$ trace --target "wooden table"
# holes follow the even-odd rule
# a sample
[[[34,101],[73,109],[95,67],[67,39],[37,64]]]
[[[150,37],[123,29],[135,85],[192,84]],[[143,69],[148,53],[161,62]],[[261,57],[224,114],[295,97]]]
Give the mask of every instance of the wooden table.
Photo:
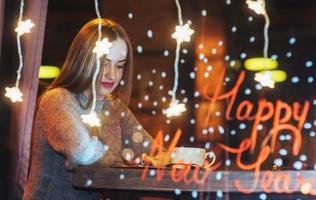
[[[304,199],[316,199],[316,196],[302,194],[302,188],[308,189],[310,187],[316,190],[316,171],[309,170],[301,171],[263,171],[259,173],[259,178],[257,184],[255,182],[255,173],[251,171],[210,171],[206,177],[205,182],[197,182],[191,178],[193,176],[198,177],[200,181],[205,174],[205,170],[195,171],[194,169],[190,169],[186,175],[178,180],[180,182],[175,182],[174,177],[171,177],[172,169],[168,168],[159,171],[159,170],[153,168],[148,170],[144,179],[141,178],[144,172],[145,168],[91,168],[83,167],[77,169],[74,174],[73,180],[73,184],[75,187],[91,189],[99,189],[103,190],[112,189],[142,191],[162,191],[176,193],[180,191],[183,192],[190,192],[194,191],[199,192],[211,192],[238,193],[242,194],[239,188],[246,189],[251,189],[251,193],[278,193],[286,195],[287,191],[286,190],[287,188],[291,189],[291,196],[295,195],[295,199],[299,196],[304,196]],[[163,177],[161,180],[157,180],[157,173],[163,173]],[[240,183],[240,188],[236,187],[238,180]],[[308,185],[306,185],[307,180],[312,182]],[[303,183],[302,180],[305,180],[305,187]]]

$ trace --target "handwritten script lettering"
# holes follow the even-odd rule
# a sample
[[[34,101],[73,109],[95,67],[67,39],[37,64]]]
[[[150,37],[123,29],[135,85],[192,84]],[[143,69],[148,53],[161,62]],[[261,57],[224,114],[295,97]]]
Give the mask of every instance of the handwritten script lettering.
[[[254,110],[255,106],[254,104],[248,100],[244,100],[238,105],[236,110],[235,117],[232,116],[232,109],[235,103],[236,98],[239,90],[245,78],[245,73],[246,72],[242,71],[239,76],[238,80],[232,89],[226,93],[222,94],[215,93],[215,96],[209,96],[207,91],[210,85],[206,85],[201,95],[207,100],[211,102],[214,102],[222,100],[228,100],[227,110],[225,116],[227,120],[231,120],[235,119],[241,121],[247,120],[249,121],[253,121],[253,124],[250,137],[251,141],[250,149],[252,153],[257,145],[258,130],[257,128],[260,123],[263,123],[273,119],[273,126],[269,133],[265,139],[265,145],[270,141],[271,152],[274,152],[277,136],[280,132],[285,130],[289,131],[293,134],[295,138],[295,142],[292,150],[294,155],[298,155],[302,142],[301,131],[304,124],[306,120],[310,106],[310,101],[305,101],[303,105],[298,102],[295,102],[291,105],[281,100],[278,100],[274,103],[265,99],[259,99],[257,103],[257,111]],[[222,78],[222,82],[216,85],[219,87],[224,84]],[[296,125],[291,123],[291,121],[296,122]]]
[[[204,98],[211,102],[206,117],[206,121],[210,120],[213,104],[217,101],[225,100],[228,102],[225,116],[226,120],[253,121],[251,132],[249,137],[241,141],[238,148],[231,147],[220,143],[216,144],[225,152],[235,155],[235,164],[239,169],[253,172],[250,185],[248,180],[246,186],[243,182],[243,177],[234,177],[232,181],[237,190],[244,193],[251,193],[256,192],[259,186],[265,193],[290,193],[300,191],[305,194],[316,195],[315,182],[316,177],[310,176],[308,178],[301,176],[299,172],[294,176],[286,172],[280,171],[261,171],[262,165],[276,149],[278,134],[285,132],[293,134],[292,154],[296,156],[300,152],[302,144],[302,138],[301,131],[307,117],[310,107],[310,101],[288,103],[279,99],[273,102],[263,98],[259,99],[256,104],[248,100],[243,100],[237,106],[235,103],[239,90],[245,78],[245,71],[241,72],[235,84],[231,90],[223,94],[220,94],[220,88],[223,84],[225,73],[225,69],[221,76],[221,82],[217,84],[213,95],[209,95],[208,88],[211,86],[206,84],[201,94]],[[205,168],[201,168],[196,166],[186,165],[182,169],[172,168],[169,171],[162,167],[158,167],[156,171],[156,180],[161,181],[166,175],[175,183],[182,182],[186,184],[192,184],[203,185],[208,181],[208,177],[223,164],[219,158],[213,166]],[[180,129],[174,135],[174,136],[168,148],[164,147],[164,136],[162,130],[158,133],[153,144],[150,152],[150,156],[155,156],[163,154],[163,150],[167,152],[170,157],[182,134]],[[270,121],[272,126],[264,137],[259,149],[258,155],[254,162],[249,164],[243,163],[242,158],[243,154],[249,151],[253,153],[257,146],[258,140],[258,125]],[[145,166],[141,176],[141,180],[145,180],[148,174],[149,166]],[[232,112],[233,107],[237,107],[235,113]]]
[[[232,181],[237,190],[243,193],[250,193],[255,192],[258,187],[261,187],[262,191],[269,193],[289,193],[296,192],[305,188],[307,188],[306,193],[310,195],[316,195],[316,189],[311,187],[314,186],[315,178],[313,177],[303,178],[299,173],[294,177],[285,172],[277,171],[260,171],[261,166],[267,159],[272,149],[267,145],[261,148],[259,155],[256,161],[250,164],[243,163],[241,158],[244,153],[250,149],[251,145],[251,139],[247,138],[241,142],[238,148],[233,148],[223,144],[219,144],[220,148],[229,153],[236,155],[236,164],[240,169],[249,171],[249,170],[253,171],[253,178],[249,188],[249,181],[247,180],[247,185],[243,187],[243,181],[246,177],[235,177]],[[197,166],[187,165],[180,169],[174,168],[167,170],[163,167],[158,167],[155,174],[156,178],[156,181],[161,181],[167,175],[175,183],[179,183],[205,185],[210,175],[212,175],[213,171],[217,169],[223,164],[220,160],[212,166],[207,168],[201,168]],[[161,154],[164,148],[163,133],[160,131],[157,135],[151,149],[150,156],[155,156]],[[172,140],[171,144],[167,149],[170,156],[171,156],[172,150],[176,147],[181,135],[181,131],[178,130]],[[149,171],[149,166],[145,166],[141,176],[141,180],[145,180]],[[308,184],[309,187],[304,187]]]

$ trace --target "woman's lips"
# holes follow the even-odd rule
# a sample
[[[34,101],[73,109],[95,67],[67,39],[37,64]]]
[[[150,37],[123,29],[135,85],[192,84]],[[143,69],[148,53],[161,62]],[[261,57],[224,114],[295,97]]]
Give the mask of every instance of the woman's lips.
[[[106,88],[112,88],[114,84],[114,82],[101,82],[102,86]]]

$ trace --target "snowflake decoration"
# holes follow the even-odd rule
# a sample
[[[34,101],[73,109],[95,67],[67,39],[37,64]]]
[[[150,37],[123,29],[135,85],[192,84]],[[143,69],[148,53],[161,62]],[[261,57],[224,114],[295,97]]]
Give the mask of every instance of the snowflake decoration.
[[[276,83],[272,80],[272,76],[271,72],[267,71],[263,72],[259,72],[255,74],[255,78],[254,79],[258,82],[264,87],[267,87],[274,88],[275,84]]]
[[[20,36],[24,34],[25,33],[29,33],[31,29],[34,25],[35,24],[29,19],[25,21],[20,21],[18,24],[17,28],[15,30],[18,34]]]
[[[178,102],[177,101],[173,101],[172,103],[171,101],[169,108],[165,110],[165,115],[166,113],[167,117],[178,116],[183,112],[187,111],[186,110],[185,104],[178,104]]]
[[[93,53],[96,53],[98,58],[102,57],[101,56],[109,53],[109,49],[111,48],[112,44],[112,42],[109,42],[108,38],[104,38],[104,39],[96,41],[96,45],[94,49],[93,48]]]
[[[249,9],[253,10],[255,12],[259,15],[262,14],[262,15],[266,14],[265,5],[265,1],[263,0],[259,0],[255,1],[251,0],[247,0],[246,2],[248,5]]]
[[[6,91],[5,96],[11,99],[12,102],[22,102],[23,100],[22,98],[23,94],[18,87],[11,87],[13,88],[6,87],[5,89]]]
[[[181,43],[185,41],[186,42],[190,42],[190,38],[191,36],[194,32],[195,31],[188,26],[191,26],[187,23],[188,24],[176,26],[176,31],[172,34],[172,38],[176,39],[178,43]]]
[[[101,125],[100,120],[97,115],[95,111],[91,111],[89,114],[85,115],[81,115],[82,121],[92,127],[96,126],[100,127]]]

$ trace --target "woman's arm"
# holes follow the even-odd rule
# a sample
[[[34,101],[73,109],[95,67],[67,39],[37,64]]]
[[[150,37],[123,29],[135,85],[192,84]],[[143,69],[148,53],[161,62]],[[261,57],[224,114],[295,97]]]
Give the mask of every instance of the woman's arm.
[[[152,136],[146,131],[144,129],[127,106],[122,102],[119,100],[117,100],[118,108],[119,113],[116,114],[118,114],[120,118],[122,134],[123,144],[124,147],[122,151],[122,155],[125,160],[127,155],[127,160],[129,160],[129,155],[132,154],[130,158],[130,159],[134,159],[138,157],[142,154],[145,153],[149,154],[153,140]]]
[[[64,155],[66,160],[66,167],[80,164],[81,165],[88,165],[95,162],[105,155],[107,146],[104,146],[95,136],[91,137],[87,128],[82,122],[81,119],[80,107],[76,100],[68,90],[61,88],[56,88],[45,93],[40,102],[38,112],[40,112],[44,119],[44,133],[49,143],[54,150]]]

